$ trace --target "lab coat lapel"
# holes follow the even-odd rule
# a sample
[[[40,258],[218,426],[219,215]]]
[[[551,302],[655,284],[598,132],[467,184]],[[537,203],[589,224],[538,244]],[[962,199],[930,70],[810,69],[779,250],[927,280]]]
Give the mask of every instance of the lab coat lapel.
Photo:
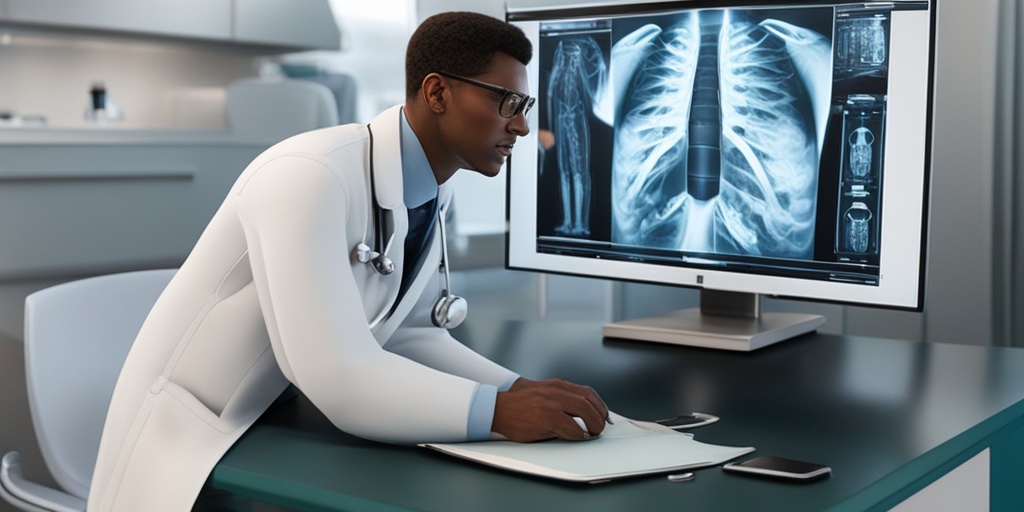
[[[395,303],[391,313],[374,334],[380,342],[385,342],[406,319],[416,306],[425,288],[432,282],[439,278],[438,265],[440,258],[442,240],[438,229],[433,230],[420,272],[415,276],[406,293],[399,302]],[[451,196],[450,186],[442,185],[439,191],[440,208],[444,211],[448,207]],[[417,309],[417,317],[414,322],[417,326],[431,325],[431,321],[418,317],[422,314],[429,315],[432,310],[432,306],[425,310],[423,308]]]

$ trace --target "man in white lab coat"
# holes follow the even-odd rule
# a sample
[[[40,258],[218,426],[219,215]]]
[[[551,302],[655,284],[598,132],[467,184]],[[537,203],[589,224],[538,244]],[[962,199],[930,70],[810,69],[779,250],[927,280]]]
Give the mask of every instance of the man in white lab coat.
[[[438,219],[452,198],[448,179],[459,169],[496,176],[517,139],[528,132],[526,113],[534,101],[529,97],[526,68],[533,50],[521,31],[496,19],[473,13],[445,13],[426,20],[411,38],[407,55],[407,101],[383,113],[369,124],[332,127],[295,136],[270,148],[245,169],[196,245],[149,315],[126,361],[108,413],[89,497],[89,511],[189,510],[218,459],[291,382],[339,428],[361,437],[396,443],[475,440],[498,436],[525,442],[548,438],[581,439],[601,433],[609,410],[593,389],[559,380],[529,381],[473,352],[448,335],[445,318],[433,319],[438,300],[449,297],[438,269],[442,246]],[[393,262],[393,273],[388,271],[382,252]]]

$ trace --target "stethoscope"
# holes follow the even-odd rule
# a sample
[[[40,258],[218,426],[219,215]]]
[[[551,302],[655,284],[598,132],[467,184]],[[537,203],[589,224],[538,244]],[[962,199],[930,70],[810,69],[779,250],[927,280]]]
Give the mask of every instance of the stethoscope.
[[[374,248],[370,248],[365,242],[365,231],[363,238],[356,246],[354,252],[357,262],[370,264],[381,276],[391,275],[395,269],[394,263],[388,255],[394,240],[394,231],[386,212],[379,204],[376,198],[376,191],[373,158],[373,131],[367,126],[369,137],[369,153],[370,195],[374,218]],[[468,302],[463,298],[451,293],[451,281],[448,264],[445,218],[447,208],[440,208],[438,218],[438,224],[441,240],[441,252],[440,268],[443,273],[445,285],[432,310],[431,320],[435,326],[448,329],[458,326],[466,317],[468,310]],[[386,230],[391,232],[389,237],[385,235]],[[378,250],[383,246],[383,251]]]

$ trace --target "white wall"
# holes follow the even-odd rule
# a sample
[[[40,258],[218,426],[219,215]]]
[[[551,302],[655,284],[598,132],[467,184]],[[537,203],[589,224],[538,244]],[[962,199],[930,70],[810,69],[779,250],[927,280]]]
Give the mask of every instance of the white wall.
[[[389,107],[404,101],[404,55],[408,39],[416,23],[413,11],[415,0],[378,0],[371,2],[360,0],[329,0],[342,34],[342,48],[340,52],[309,52],[285,56],[281,61],[312,63],[327,71],[348,73],[355,77],[359,93],[357,122],[369,122],[378,113]]]
[[[985,449],[980,453],[909,498],[892,508],[890,512],[966,511],[977,512],[988,512],[990,508],[990,483],[991,477],[990,464],[991,456],[990,449]]]
[[[957,0],[941,2],[939,16],[938,59],[937,63],[931,229],[930,274],[926,311],[928,340],[978,344],[988,343],[992,336],[993,291],[999,276],[994,275],[993,202],[995,167],[996,91],[999,0]]]
[[[416,0],[416,12],[417,20],[422,20],[429,16],[440,12],[449,11],[472,11],[490,15],[499,18],[504,19],[505,7],[505,0]]]

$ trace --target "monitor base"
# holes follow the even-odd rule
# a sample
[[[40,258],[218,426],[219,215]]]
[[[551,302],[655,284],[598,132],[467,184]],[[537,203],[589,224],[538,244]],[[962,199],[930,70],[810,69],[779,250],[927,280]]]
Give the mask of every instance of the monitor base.
[[[603,333],[605,337],[626,339],[739,351],[751,351],[813,331],[825,323],[825,318],[820,315],[791,313],[763,313],[757,318],[739,317],[702,313],[699,308],[681,310],[665,315],[604,324]]]

